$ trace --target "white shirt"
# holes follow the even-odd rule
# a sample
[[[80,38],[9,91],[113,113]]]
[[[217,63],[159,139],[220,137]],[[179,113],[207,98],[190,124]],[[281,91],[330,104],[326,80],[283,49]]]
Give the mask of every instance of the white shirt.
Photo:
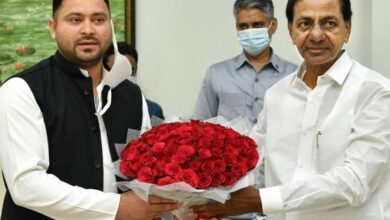
[[[102,115],[97,114],[100,130],[103,155],[104,171],[104,192],[92,189],[86,189],[63,182],[54,175],[46,173],[49,165],[48,139],[43,116],[31,90],[25,81],[20,78],[11,78],[0,89],[0,164],[9,189],[15,203],[19,205],[44,214],[55,219],[78,219],[86,220],[91,219],[110,220],[115,218],[121,196],[116,193],[115,176],[106,166],[112,163],[110,155],[106,130],[103,122]],[[150,122],[146,102],[143,96],[143,113],[142,128],[150,127]]]
[[[390,145],[390,84],[388,79],[350,59],[349,55],[345,52],[323,76],[318,78],[316,87],[312,90],[302,80],[306,65],[302,64],[298,72],[286,77],[269,90],[266,95],[264,111],[259,115],[259,121],[250,135],[256,140],[264,158],[266,188],[259,189],[264,212],[271,219],[302,220],[390,220],[390,167],[389,163]]]

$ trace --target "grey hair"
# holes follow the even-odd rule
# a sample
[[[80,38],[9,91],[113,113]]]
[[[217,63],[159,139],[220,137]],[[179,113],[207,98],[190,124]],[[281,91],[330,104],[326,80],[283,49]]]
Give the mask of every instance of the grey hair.
[[[269,22],[271,22],[274,17],[274,6],[272,0],[236,0],[236,1],[234,4],[233,12],[235,17],[237,17],[240,11],[244,9],[254,9],[252,8],[258,9],[265,13],[267,17]]]

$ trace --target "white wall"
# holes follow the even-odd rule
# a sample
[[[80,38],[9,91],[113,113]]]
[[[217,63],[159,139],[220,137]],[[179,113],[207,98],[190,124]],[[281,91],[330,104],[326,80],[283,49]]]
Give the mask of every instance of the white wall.
[[[390,32],[388,27],[390,19],[390,14],[388,10],[390,7],[390,0],[372,0],[373,5],[372,12],[375,16],[373,16],[372,23],[372,61],[371,59],[372,64],[372,68],[376,70],[381,73],[383,73],[388,77],[390,77],[390,58],[388,57],[390,54],[390,46],[389,42],[390,38]]]
[[[206,68],[213,63],[232,57],[239,53],[241,49],[236,41],[235,23],[232,11],[234,0],[166,0],[162,1],[150,0],[137,0],[136,5],[136,46],[140,56],[139,66],[140,84],[146,96],[162,105],[166,115],[188,115],[192,113]],[[390,46],[386,41],[390,36],[387,23],[390,19],[390,14],[386,10],[390,5],[390,1],[386,0],[369,1],[365,0],[352,0],[353,14],[351,41],[345,46],[352,57],[363,64],[376,70],[390,77],[390,63],[384,58],[389,54]],[[276,15],[279,21],[279,27],[271,45],[278,54],[294,62],[300,61],[292,45],[287,29],[287,23],[284,13],[286,0],[274,0]]]
[[[372,58],[372,35],[371,31],[372,23],[372,1],[362,0],[353,0],[351,1],[353,13],[352,20],[352,30],[350,40],[346,46],[346,47],[352,58],[360,62],[364,65],[371,67],[372,65],[371,56]]]
[[[191,114],[200,84],[207,66],[222,59],[230,58],[241,51],[235,40],[234,21],[232,13],[233,0],[166,0],[162,1],[150,0],[137,0],[136,5],[137,14],[136,23],[136,45],[140,56],[138,72],[143,90],[147,97],[162,104],[165,112],[169,114],[184,115]]]

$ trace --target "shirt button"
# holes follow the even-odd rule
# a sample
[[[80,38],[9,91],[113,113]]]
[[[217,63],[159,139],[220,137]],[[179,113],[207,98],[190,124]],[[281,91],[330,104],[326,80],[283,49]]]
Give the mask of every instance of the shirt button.
[[[259,79],[257,78],[256,77],[255,82],[259,82]]]
[[[255,97],[254,101],[256,102],[260,99],[258,97]]]
[[[95,165],[94,163],[95,168],[100,169],[102,167],[102,163],[98,161],[95,161]]]
[[[256,123],[257,123],[257,119],[254,119],[253,122]]]
[[[92,132],[96,132],[98,130],[96,126],[91,126],[91,130]]]
[[[87,96],[89,96],[91,93],[89,89],[85,89],[84,91],[84,95]]]

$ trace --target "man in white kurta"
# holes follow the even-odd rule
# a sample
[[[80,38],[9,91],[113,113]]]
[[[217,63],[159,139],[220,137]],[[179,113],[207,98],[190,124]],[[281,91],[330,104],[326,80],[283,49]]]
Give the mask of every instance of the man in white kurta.
[[[266,106],[259,118],[260,122],[251,135],[260,142],[264,140],[263,147],[266,188],[260,190],[263,212],[268,214],[268,219],[320,220],[325,219],[339,220],[360,219],[381,220],[390,219],[390,188],[389,161],[390,139],[390,84],[387,79],[352,60],[345,51],[338,60],[323,76],[318,78],[317,86],[312,90],[302,81],[305,65],[302,65],[299,71],[283,80],[270,90],[266,96]],[[276,215],[272,213],[283,213]]]
[[[277,83],[267,91],[263,110],[251,135],[257,142],[264,161],[265,188],[258,190],[252,186],[232,194],[230,200],[224,204],[211,204],[192,208],[199,215],[224,217],[243,213],[258,212],[266,214],[269,220],[390,220],[390,83],[388,79],[352,60],[346,51],[341,48],[348,42],[352,25],[351,20],[352,14],[350,0],[288,0],[286,11],[289,31],[293,41],[304,60],[297,72],[288,76]]]

